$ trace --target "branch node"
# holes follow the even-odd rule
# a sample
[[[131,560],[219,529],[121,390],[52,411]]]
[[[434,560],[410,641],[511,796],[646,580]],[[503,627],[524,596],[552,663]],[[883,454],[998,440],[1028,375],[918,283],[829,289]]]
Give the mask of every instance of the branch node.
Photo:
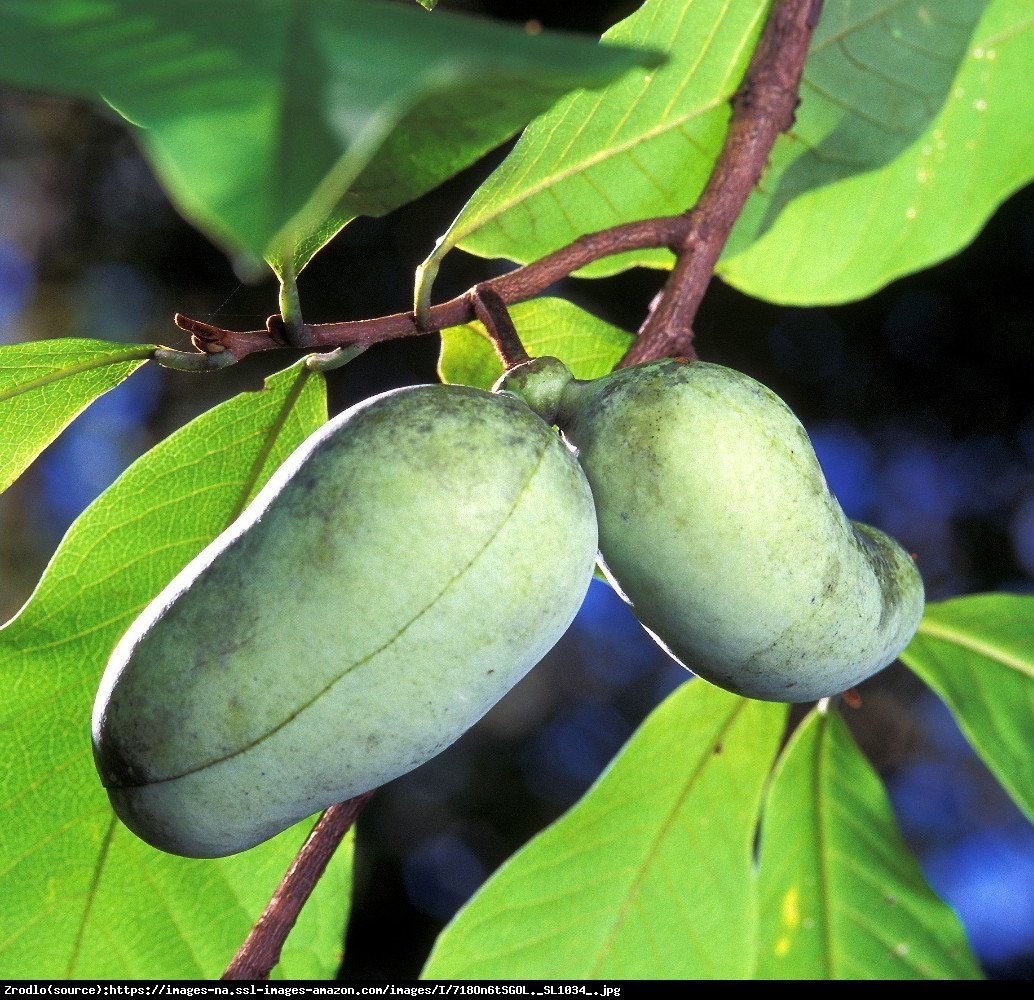
[[[222,328],[189,317],[177,312],[174,317],[175,324],[181,329],[191,334],[191,342],[197,349],[206,353],[218,353],[226,349],[221,343],[226,332]]]
[[[285,324],[280,314],[272,314],[266,318],[266,330],[270,338],[277,345],[283,347],[291,346]]]
[[[192,334],[189,341],[196,351],[206,354],[216,354],[225,353],[225,348],[221,343],[205,340],[197,334]]]

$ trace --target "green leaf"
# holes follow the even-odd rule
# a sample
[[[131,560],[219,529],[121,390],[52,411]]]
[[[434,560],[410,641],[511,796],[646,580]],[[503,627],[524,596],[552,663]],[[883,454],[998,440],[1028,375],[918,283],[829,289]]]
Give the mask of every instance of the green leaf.
[[[965,0],[949,5],[920,0],[827,0],[806,65],[795,127],[778,139],[759,187],[748,201],[717,269],[720,276],[749,294],[779,302],[802,304],[841,302],[866,296],[889,281],[953,254],[972,239],[998,204],[1034,176],[1034,89],[1029,86],[1029,53],[1034,24],[1028,0]],[[759,29],[765,5],[743,2],[652,0],[605,35],[605,39],[657,48],[671,57],[657,72],[626,76],[596,95],[573,95],[530,126],[508,158],[472,197],[423,268],[417,301],[426,300],[439,261],[454,245],[486,257],[531,261],[587,232],[642,218],[680,213],[697,199],[725,137],[728,107]],[[668,267],[673,257],[665,250],[650,250],[611,257],[579,272],[587,276],[608,274],[638,264]]]
[[[760,189],[750,200],[717,271],[726,280],[749,294],[779,302],[802,304],[843,302],[866,296],[897,277],[936,263],[967,245],[1000,202],[1034,177],[1034,89],[1030,85],[1030,53],[1034,37],[1034,18],[1029,0],[971,0],[950,4],[872,0],[865,4],[828,6],[809,61],[798,122],[791,135],[780,138]]]
[[[417,2],[427,10],[429,11],[434,9],[437,4],[437,0],[417,0]]]
[[[705,182],[722,141],[729,115],[728,100],[738,85],[765,14],[766,4],[739,0],[646,0],[640,9],[604,34],[603,45],[633,45],[666,53],[667,61],[656,70],[628,74],[596,93],[571,94],[528,127],[510,155],[471,198],[422,269],[417,295],[418,304],[427,301],[440,258],[456,245],[475,254],[527,262],[565,245],[582,234],[626,221],[681,212],[695,201]],[[602,260],[581,273],[597,275],[613,273],[638,262],[667,267],[672,257],[667,251],[655,251]]]
[[[785,724],[786,706],[741,699],[697,680],[684,684],[652,714],[586,796],[562,818],[519,851],[486,884],[440,936],[422,976],[428,979],[479,978],[608,978],[637,979],[746,977],[750,970],[754,926],[753,839],[761,794]]]
[[[1026,814],[1034,819],[1034,770],[1031,763],[1031,747],[1034,736],[1034,597],[989,593],[928,605],[917,635],[900,658],[946,702],[975,750]]]
[[[0,976],[18,978],[210,978],[220,974],[265,904],[305,834],[301,826],[244,855],[214,862],[172,858],[147,846],[116,821],[92,764],[90,720],[95,688],[111,649],[140,610],[206,543],[231,522],[283,459],[326,419],[325,383],[300,363],[268,380],[264,392],[243,394],[194,420],[137,461],[73,524],[24,609],[0,631],[0,665],[6,694],[0,714],[0,889]],[[346,853],[319,889],[281,969],[282,975],[334,975],[346,908],[349,858]]]
[[[0,491],[6,489],[47,445],[96,398],[118,385],[151,357],[154,348],[149,346],[119,344],[87,339],[55,339],[0,347],[0,424],[4,431],[0,443]]]
[[[513,134],[571,88],[600,86],[648,56],[599,47],[593,40],[547,33],[533,38],[518,28],[438,12],[433,18],[410,5],[354,0],[327,3],[245,0],[225,5],[204,0],[0,0],[0,34],[5,39],[0,79],[21,86],[105,99],[132,123],[163,184],[184,214],[223,244],[255,260],[266,257],[280,273],[295,274],[351,217],[386,213],[434,187]]]
[[[587,379],[597,378],[611,371],[622,357],[633,339],[631,335],[562,299],[544,297],[511,306],[509,311],[524,345],[532,357],[553,356],[563,361],[577,378]],[[443,330],[439,372],[443,382],[490,389],[503,372],[503,366],[482,324],[477,321]]]
[[[900,835],[881,781],[858,749],[839,715],[815,711],[802,723],[781,757],[766,800],[761,833],[758,953],[755,979],[981,979],[956,914],[932,892]]]

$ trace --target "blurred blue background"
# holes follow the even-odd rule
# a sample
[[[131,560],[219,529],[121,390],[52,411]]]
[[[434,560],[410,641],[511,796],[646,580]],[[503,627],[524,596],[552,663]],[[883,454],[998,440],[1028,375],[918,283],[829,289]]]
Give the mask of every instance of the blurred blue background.
[[[866,301],[838,308],[785,309],[750,300],[715,282],[696,323],[701,356],[746,371],[777,391],[806,423],[829,481],[850,516],[879,525],[914,551],[932,599],[980,591],[1034,592],[1034,342],[1030,290],[1034,285],[1034,188],[1012,197],[963,255],[895,284]],[[415,977],[439,928],[503,860],[580,796],[653,706],[689,676],[656,648],[608,586],[595,581],[575,625],[547,659],[469,734],[431,763],[380,791],[362,817],[354,914],[344,977]],[[170,319],[173,310],[243,328],[259,326],[275,307],[274,285],[242,286],[225,258],[175,215],[118,123],[77,103],[0,92],[0,343],[74,335],[186,346]],[[975,756],[940,702],[901,666],[894,666],[861,688],[862,708],[846,713],[857,738],[886,780],[904,833],[936,889],[957,908],[986,970],[1003,979],[1034,974],[1034,833]],[[172,374],[149,365],[82,415],[0,500],[0,617],[6,619],[24,601],[67,526],[133,459],[185,421],[286,364],[286,357],[262,356],[213,377]],[[311,265],[301,282],[307,318],[316,321],[362,317],[409,308],[413,270],[499,154],[389,219],[358,221]],[[436,343],[425,338],[377,347],[331,378],[332,411],[391,386],[434,380]],[[603,282],[566,281],[559,292],[628,329],[635,329],[659,283],[657,274],[635,272]],[[517,20],[537,18],[549,26],[602,30],[634,5],[471,1],[461,5]],[[463,290],[498,266],[453,254],[436,289],[442,298]]]

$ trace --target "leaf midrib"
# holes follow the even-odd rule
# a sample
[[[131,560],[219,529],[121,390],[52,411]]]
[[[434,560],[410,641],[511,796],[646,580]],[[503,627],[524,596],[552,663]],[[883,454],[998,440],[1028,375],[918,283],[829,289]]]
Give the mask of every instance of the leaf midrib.
[[[99,888],[117,825],[117,818],[112,813],[100,847],[81,916],[79,921],[65,973],[66,980],[72,978],[74,970],[79,958],[86,929]]]
[[[275,128],[276,136],[275,150],[276,156],[273,165],[273,187],[276,199],[280,201],[286,198],[289,190],[288,180],[292,165],[292,159],[305,146],[296,146],[292,139],[295,122],[293,95],[297,86],[297,52],[305,27],[304,4],[296,0],[291,0],[286,16],[286,24],[282,39],[283,49],[281,53],[282,67],[277,89],[278,93]],[[271,217],[275,215],[276,207],[267,200],[266,208]],[[274,230],[273,219],[269,218],[269,229]]]
[[[1022,659],[1018,656],[1005,650],[989,641],[982,640],[972,635],[924,618],[919,627],[919,634],[951,643],[969,651],[985,657],[1006,667],[1014,670],[1034,681],[1034,662]]]
[[[588,978],[598,978],[603,964],[608,956],[623,925],[633,901],[637,898],[642,884],[672,826],[706,766],[714,759],[713,746],[725,742],[726,735],[748,703],[746,699],[741,699],[733,708],[719,730],[701,754],[700,759],[680,791],[675,802],[657,832],[634,876],[633,880],[593,963],[588,974]]]
[[[672,118],[667,119],[621,143],[610,145],[593,155],[580,160],[567,169],[552,173],[536,184],[501,202],[489,213],[474,219],[471,225],[449,233],[434,256],[440,259],[447,250],[459,245],[462,240],[481,229],[484,225],[544,191],[553,188],[569,178],[585,172],[600,163],[605,162],[659,136],[680,128],[689,122],[699,118],[720,106],[727,100],[728,95],[720,95]]]
[[[154,348],[149,347],[104,356],[57,369],[43,376],[0,391],[0,404],[22,394],[79,374],[100,368],[135,360],[146,361],[152,357]]]
[[[813,798],[815,809],[815,821],[816,843],[818,857],[816,865],[819,897],[823,912],[823,949],[826,969],[830,978],[835,978],[833,953],[832,914],[832,901],[829,894],[828,839],[823,799],[824,783],[825,746],[830,718],[828,712],[822,712],[818,718],[819,730],[816,741],[813,782]]]
[[[241,514],[246,507],[261,473],[283,431],[306,384],[310,373],[309,369],[303,364],[297,378],[285,397],[284,401],[257,454],[243,485],[237,502],[225,525],[231,525]]]

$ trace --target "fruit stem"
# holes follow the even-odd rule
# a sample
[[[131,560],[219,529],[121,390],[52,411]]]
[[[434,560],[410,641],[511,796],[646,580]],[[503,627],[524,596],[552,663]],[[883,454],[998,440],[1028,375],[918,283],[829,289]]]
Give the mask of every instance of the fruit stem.
[[[221,977],[225,980],[266,980],[278,961],[284,944],[303,906],[318,883],[334,853],[372,793],[372,791],[328,808],[316,823],[263,912]]]
[[[476,318],[482,323],[506,369],[510,369],[531,360],[521,340],[505,303],[498,293],[484,285],[478,285],[471,289],[468,293]]]

